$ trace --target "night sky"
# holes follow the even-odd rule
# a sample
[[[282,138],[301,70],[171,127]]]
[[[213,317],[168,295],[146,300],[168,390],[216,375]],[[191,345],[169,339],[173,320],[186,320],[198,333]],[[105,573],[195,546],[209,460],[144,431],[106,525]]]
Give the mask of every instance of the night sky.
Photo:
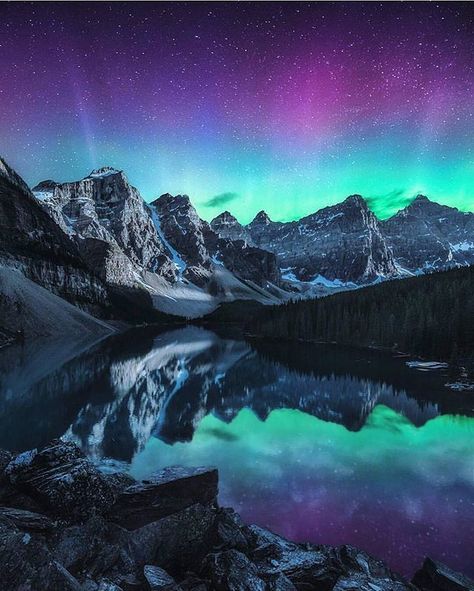
[[[165,192],[189,194],[203,217],[209,219],[226,208],[246,223],[263,207],[276,220],[294,219],[357,192],[365,196],[376,213],[384,218],[409,202],[418,192],[461,209],[474,211],[474,8],[468,3],[222,3],[0,3],[0,152],[31,185],[46,178],[64,181],[85,177],[96,166],[111,165],[124,170],[148,201]]]

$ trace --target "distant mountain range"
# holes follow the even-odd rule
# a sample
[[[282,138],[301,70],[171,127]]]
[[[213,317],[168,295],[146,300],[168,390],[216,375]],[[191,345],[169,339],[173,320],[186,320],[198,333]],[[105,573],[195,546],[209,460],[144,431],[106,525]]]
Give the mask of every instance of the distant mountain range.
[[[46,180],[30,190],[16,172],[0,159],[0,264],[75,305],[85,313],[108,318],[120,317],[117,307],[141,318],[134,303],[140,301],[140,307],[185,317],[196,317],[209,313],[223,302],[246,299],[271,304],[297,297],[312,297],[384,280],[474,264],[474,214],[435,203],[420,195],[407,207],[388,220],[380,221],[370,210],[362,196],[353,195],[339,203],[293,222],[273,222],[262,210],[249,225],[242,225],[228,212],[224,212],[209,223],[201,219],[187,196],[165,194],[148,205],[121,171],[106,167],[95,170],[81,180],[65,183]],[[90,317],[83,321],[90,327]]]
[[[417,196],[412,203],[387,220],[379,220],[370,210],[365,200],[359,195],[352,195],[339,204],[324,208],[310,215],[293,222],[273,222],[264,211],[259,212],[250,224],[243,226],[228,212],[222,213],[211,222],[211,226],[220,236],[239,239],[274,253],[277,257],[282,274],[282,279],[294,284],[305,282],[328,287],[357,286],[384,279],[420,274],[474,263],[474,214],[436,203],[421,195]]]

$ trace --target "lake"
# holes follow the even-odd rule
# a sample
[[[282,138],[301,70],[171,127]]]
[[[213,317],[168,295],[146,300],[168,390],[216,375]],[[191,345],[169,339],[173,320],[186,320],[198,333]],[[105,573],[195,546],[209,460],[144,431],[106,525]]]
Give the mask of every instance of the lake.
[[[473,576],[474,502],[474,401],[472,393],[456,393],[444,387],[447,378],[443,371],[424,372],[407,367],[405,358],[382,352],[357,350],[324,345],[247,341],[194,326],[160,333],[149,329],[127,331],[98,343],[37,341],[0,350],[0,447],[20,452],[43,444],[60,435],[77,442],[90,458],[107,470],[125,468],[139,479],[166,465],[216,465],[220,473],[220,504],[233,506],[247,522],[255,522],[297,541],[337,544],[351,543],[387,561],[395,570],[411,576],[427,554]]]

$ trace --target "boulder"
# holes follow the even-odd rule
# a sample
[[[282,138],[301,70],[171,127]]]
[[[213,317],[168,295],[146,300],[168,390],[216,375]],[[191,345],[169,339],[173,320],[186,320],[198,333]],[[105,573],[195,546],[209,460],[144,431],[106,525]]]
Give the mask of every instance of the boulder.
[[[219,510],[216,517],[216,523],[214,544],[216,548],[229,549],[236,549],[245,553],[248,551],[249,547],[248,541],[243,532],[244,525],[240,517],[233,509],[227,508]]]
[[[144,587],[143,583],[142,578],[132,573],[128,574],[119,574],[114,577],[113,581],[117,588],[123,591],[143,591]]]
[[[101,516],[93,516],[83,524],[66,527],[57,532],[51,540],[50,546],[56,558],[75,575],[85,572],[93,579],[108,576],[113,572],[134,573],[134,564],[126,551],[128,543],[128,533],[117,525],[109,523]]]
[[[255,525],[243,528],[251,548],[249,556],[256,565],[259,576],[271,585],[275,585],[280,574],[286,578],[298,589],[319,591],[353,589],[365,589],[373,591],[404,591],[412,588],[412,586],[387,568],[382,561],[376,560],[364,552],[351,546],[344,546],[337,548],[307,544],[298,544],[290,542],[279,536]],[[287,585],[286,579],[278,582],[279,585]]]
[[[107,579],[102,579],[98,587],[97,591],[122,591],[121,587],[120,587],[113,582]]]
[[[19,530],[37,532],[46,532],[50,531],[54,528],[54,524],[47,516],[24,510],[7,507],[0,507],[0,520],[7,520],[16,526]]]
[[[202,571],[211,581],[212,588],[218,591],[266,591],[266,584],[258,575],[257,567],[242,553],[236,550],[228,550],[228,551],[211,554],[206,558]]]
[[[280,575],[287,577],[297,588],[312,589],[317,587],[323,591],[332,588],[341,572],[335,568],[331,559],[329,549],[322,547],[301,545],[290,542],[278,535],[258,526],[252,525],[244,528],[251,549],[249,556],[257,566],[259,574],[262,578],[268,581],[274,581]]]
[[[282,574],[277,575],[275,579],[267,581],[267,591],[297,591],[296,587],[292,583],[289,578]]]
[[[148,479],[127,488],[120,493],[115,504],[109,512],[109,519],[129,530],[134,530],[198,503],[202,505],[211,505],[215,503],[218,490],[218,474],[215,468],[194,468],[172,467],[158,472]]]
[[[388,579],[374,579],[360,573],[355,573],[342,577],[341,577],[331,591],[404,591],[409,588],[409,587],[399,582]]]
[[[172,576],[191,570],[198,570],[202,561],[211,547],[212,534],[214,529],[216,511],[212,507],[196,504],[183,510],[160,519],[131,532],[129,536],[129,549],[130,555],[135,563],[143,567],[148,564],[152,564],[165,568]]]
[[[136,484],[136,480],[128,474],[124,472],[116,472],[108,474],[104,474],[104,477],[114,493],[117,495],[130,486]]]
[[[106,479],[84,455],[74,443],[54,440],[39,451],[34,450],[20,455],[9,463],[5,470],[12,484],[29,495],[53,515],[68,521],[80,521],[97,512],[102,512],[109,508],[114,500],[114,494]]]
[[[188,573],[185,579],[181,580],[179,584],[183,591],[208,591],[209,585],[209,581],[204,580],[199,577],[193,573]]]
[[[49,551],[44,541],[33,534],[23,532],[14,527],[1,522],[0,527],[0,589],[11,591],[81,591],[81,585],[55,558]]]
[[[153,591],[181,591],[180,587],[172,577],[164,570],[159,567],[151,565],[146,565],[144,568],[144,575],[150,590]]]
[[[413,584],[422,591],[474,591],[474,581],[463,575],[454,571],[442,563],[427,557],[424,562],[422,568],[416,572],[412,580]]]

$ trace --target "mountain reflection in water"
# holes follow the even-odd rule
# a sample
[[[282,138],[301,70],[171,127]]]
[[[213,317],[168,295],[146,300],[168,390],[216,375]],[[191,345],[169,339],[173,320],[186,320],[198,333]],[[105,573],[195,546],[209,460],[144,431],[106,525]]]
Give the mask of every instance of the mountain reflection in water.
[[[469,573],[469,540],[474,539],[474,513],[473,420],[467,417],[473,405],[467,395],[444,389],[445,376],[438,372],[423,373],[407,368],[403,360],[381,352],[364,352],[332,346],[267,342],[252,343],[220,336],[194,326],[157,334],[150,330],[133,330],[95,344],[41,341],[0,351],[0,447],[18,451],[42,445],[54,437],[65,436],[77,442],[92,459],[127,463],[135,476],[142,477],[167,464],[215,464],[220,468],[220,501],[235,506],[246,520],[259,522],[294,539],[338,544],[351,542],[383,557],[395,568],[409,573],[427,552]]]

